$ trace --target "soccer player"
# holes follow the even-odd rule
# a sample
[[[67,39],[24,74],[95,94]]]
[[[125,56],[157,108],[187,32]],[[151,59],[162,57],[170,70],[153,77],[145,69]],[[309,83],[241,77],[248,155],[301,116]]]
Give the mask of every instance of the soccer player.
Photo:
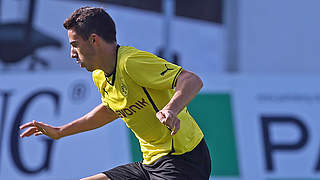
[[[23,137],[34,135],[37,136],[43,134],[55,139],[98,128],[120,117],[138,138],[143,156],[143,161],[120,166],[83,179],[84,180],[124,180],[128,179],[147,180],[156,180],[160,179],[171,180],[175,179],[184,180],[209,180],[211,168],[211,161],[208,148],[205,142],[203,133],[187,110],[186,106],[196,95],[202,87],[202,81],[197,75],[152,54],[127,46],[118,46],[116,39],[116,32],[115,25],[111,17],[102,8],[82,7],[73,12],[70,17],[65,20],[64,26],[67,30],[71,49],[71,55],[81,67],[86,68],[92,75],[95,84],[101,94],[102,103],[87,114],[63,126],[55,127],[41,122],[33,121],[22,125],[20,129],[29,128],[19,136]]]

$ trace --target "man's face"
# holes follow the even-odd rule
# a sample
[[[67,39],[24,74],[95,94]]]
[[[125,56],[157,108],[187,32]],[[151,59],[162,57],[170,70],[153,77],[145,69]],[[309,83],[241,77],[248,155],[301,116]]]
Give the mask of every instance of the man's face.
[[[71,28],[68,32],[69,41],[71,46],[71,57],[77,60],[75,61],[83,68],[84,66],[87,70],[91,72],[98,68],[96,62],[95,64],[95,59],[94,57],[96,53],[94,48],[91,43],[90,45],[89,39],[87,40],[85,40],[72,29]]]

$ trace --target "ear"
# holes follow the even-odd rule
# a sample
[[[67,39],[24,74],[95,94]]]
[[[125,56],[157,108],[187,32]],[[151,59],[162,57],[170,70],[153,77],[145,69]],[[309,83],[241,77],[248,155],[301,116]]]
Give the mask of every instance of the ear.
[[[89,40],[89,41],[92,45],[96,43],[97,41],[97,35],[94,33],[90,35]]]

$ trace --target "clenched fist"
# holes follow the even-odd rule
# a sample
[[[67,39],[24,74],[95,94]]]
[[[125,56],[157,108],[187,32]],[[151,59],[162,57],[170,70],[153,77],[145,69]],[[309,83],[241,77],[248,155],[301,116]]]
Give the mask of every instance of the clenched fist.
[[[160,120],[161,123],[165,125],[172,131],[171,134],[171,135],[175,135],[178,131],[180,128],[180,120],[174,112],[170,110],[168,110],[164,109],[156,113],[156,117]]]

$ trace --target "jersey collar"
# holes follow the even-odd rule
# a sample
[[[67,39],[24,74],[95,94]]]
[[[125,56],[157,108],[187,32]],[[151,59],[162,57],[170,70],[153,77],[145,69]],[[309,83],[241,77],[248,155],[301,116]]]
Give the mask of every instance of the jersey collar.
[[[116,50],[115,66],[113,71],[109,76],[105,74],[105,78],[108,83],[112,86],[114,85],[116,77],[117,62],[118,60],[118,51],[120,47],[120,45],[117,45]],[[108,80],[112,78],[111,82]]]

